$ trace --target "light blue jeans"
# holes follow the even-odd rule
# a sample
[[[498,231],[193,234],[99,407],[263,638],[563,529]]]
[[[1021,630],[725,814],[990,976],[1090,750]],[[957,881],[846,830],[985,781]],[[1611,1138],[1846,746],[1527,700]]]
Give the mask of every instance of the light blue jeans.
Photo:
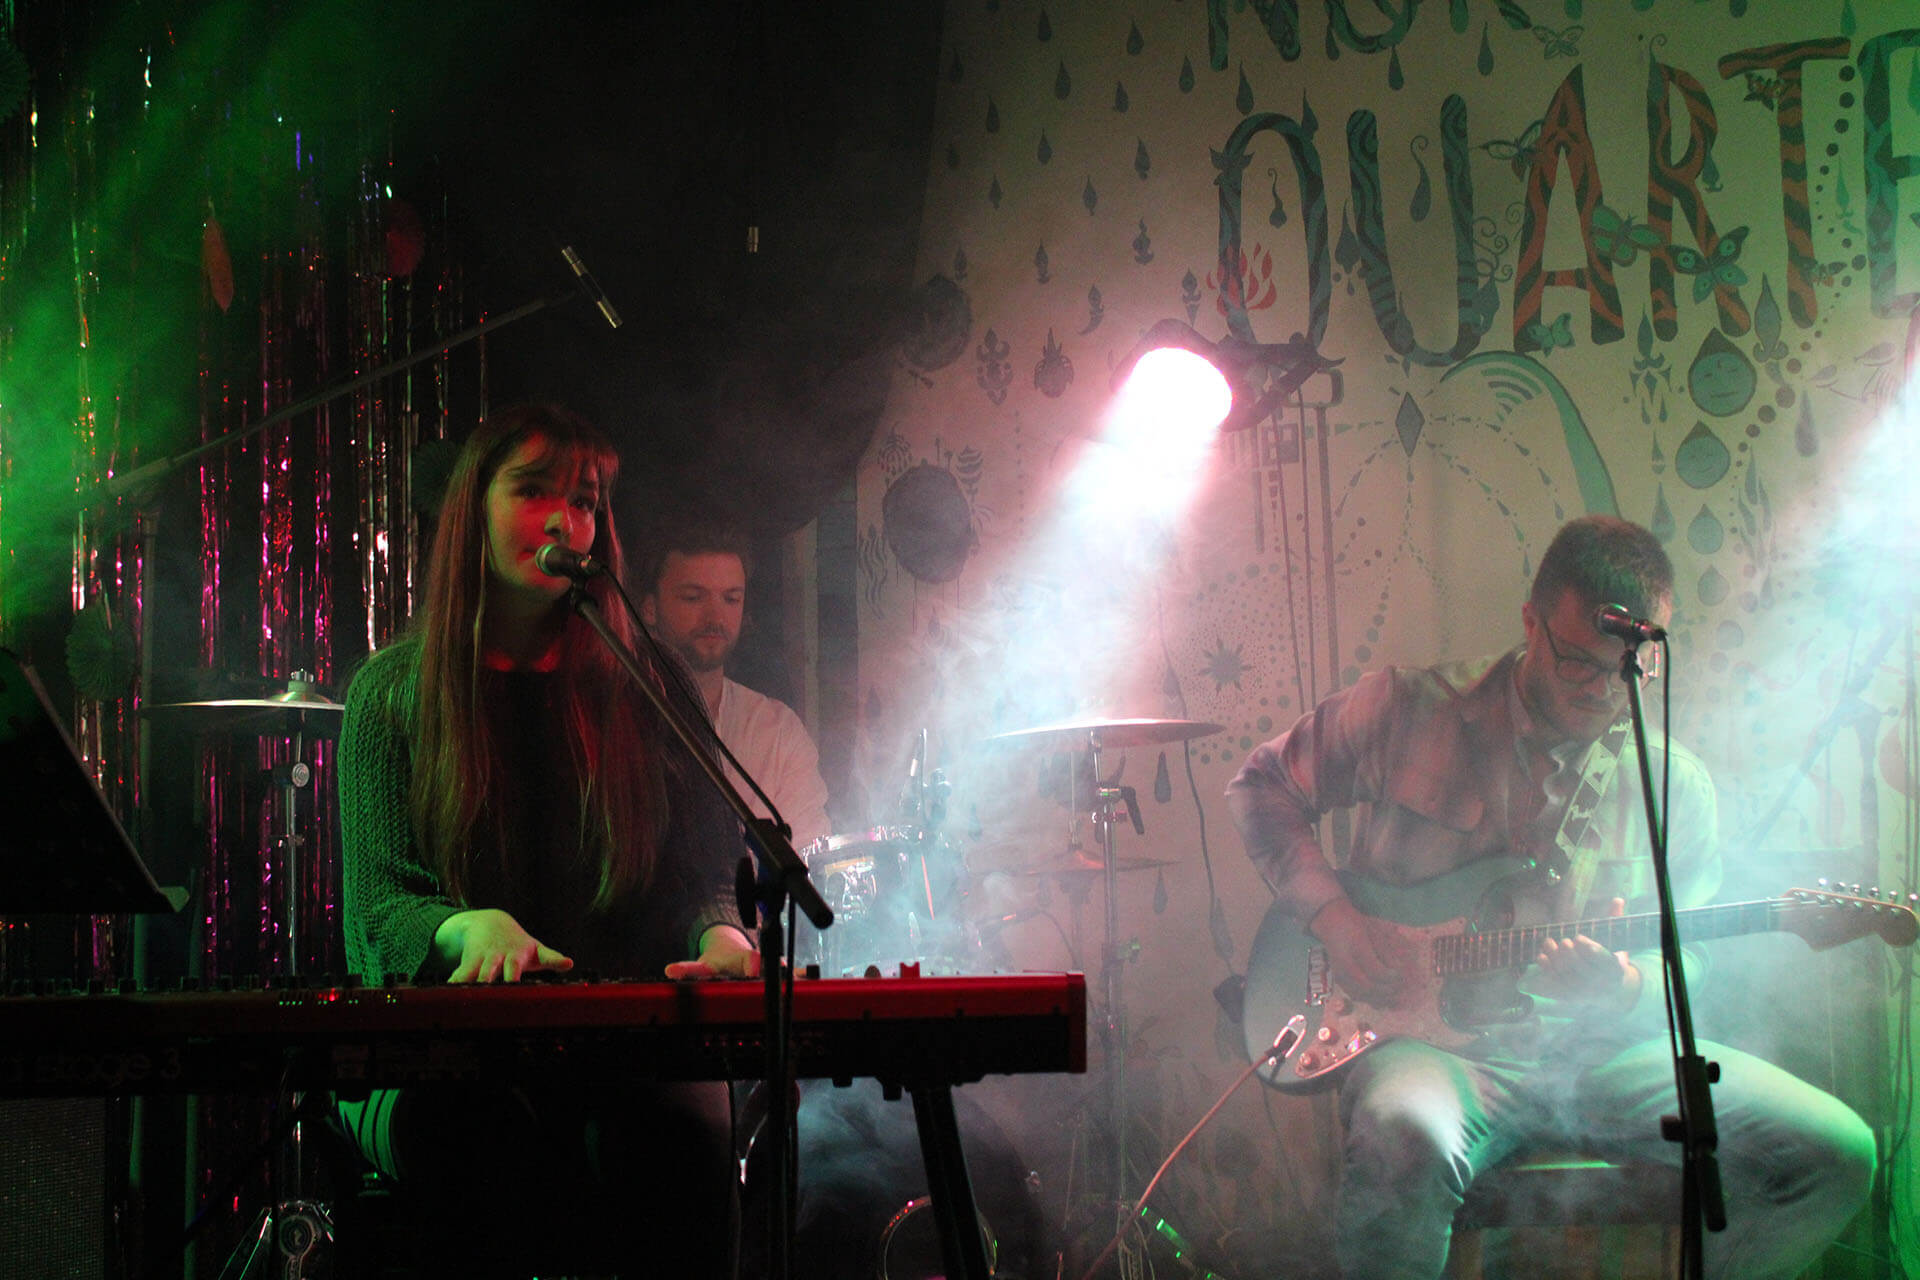
[[[1346,1133],[1336,1239],[1337,1258],[1349,1280],[1430,1280],[1443,1274],[1454,1214],[1473,1179],[1522,1147],[1544,1143],[1573,1146],[1600,1156],[1679,1165],[1680,1148],[1660,1136],[1660,1116],[1676,1111],[1673,1065],[1665,1039],[1640,1043],[1596,1064],[1550,1061],[1527,1066],[1467,1060],[1411,1039],[1388,1042],[1353,1063],[1339,1104]],[[1825,1249],[1867,1200],[1877,1159],[1871,1129],[1844,1103],[1758,1058],[1703,1040],[1699,1053],[1721,1069],[1712,1091],[1728,1229],[1706,1235],[1705,1275],[1736,1280],[1795,1277]]]

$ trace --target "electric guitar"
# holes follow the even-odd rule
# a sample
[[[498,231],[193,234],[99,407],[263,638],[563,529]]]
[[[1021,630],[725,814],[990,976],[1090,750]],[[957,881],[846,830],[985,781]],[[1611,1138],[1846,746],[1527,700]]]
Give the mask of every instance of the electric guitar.
[[[1285,1092],[1308,1092],[1332,1083],[1340,1071],[1369,1049],[1392,1038],[1412,1037],[1454,1052],[1472,1044],[1492,1027],[1522,1020],[1531,1013],[1532,1001],[1517,985],[1547,940],[1586,936],[1616,952],[1658,947],[1659,916],[1647,914],[1515,927],[1535,877],[1519,860],[1490,857],[1416,885],[1396,886],[1342,872],[1338,876],[1357,910],[1395,925],[1417,959],[1417,980],[1391,1008],[1367,1004],[1344,991],[1323,946],[1279,906],[1270,909],[1254,941],[1246,982],[1243,1029],[1250,1058],[1267,1056],[1283,1025],[1297,1012],[1308,1019],[1297,1048],[1258,1068],[1262,1079]],[[1817,950],[1874,933],[1894,947],[1913,944],[1920,925],[1911,906],[1819,890],[1791,889],[1779,898],[1682,910],[1677,913],[1681,935],[1687,942],[1779,930],[1797,933]]]

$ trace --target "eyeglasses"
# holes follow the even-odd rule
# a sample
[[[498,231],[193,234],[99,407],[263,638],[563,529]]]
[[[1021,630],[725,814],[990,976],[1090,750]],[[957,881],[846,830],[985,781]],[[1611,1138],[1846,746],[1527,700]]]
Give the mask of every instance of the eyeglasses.
[[[1583,686],[1608,676],[1618,676],[1620,671],[1618,665],[1598,662],[1586,657],[1560,654],[1550,627],[1542,616],[1541,627],[1555,663],[1554,671],[1557,678],[1570,685]],[[1647,648],[1641,659],[1641,683],[1643,687],[1659,677],[1662,673],[1663,649],[1658,643]]]

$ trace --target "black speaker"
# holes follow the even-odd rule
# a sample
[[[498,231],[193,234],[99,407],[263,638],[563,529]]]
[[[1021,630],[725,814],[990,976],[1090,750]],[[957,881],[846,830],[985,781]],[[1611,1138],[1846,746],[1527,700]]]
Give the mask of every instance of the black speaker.
[[[0,1100],[0,1275],[17,1280],[111,1280],[108,1267],[111,1201],[108,1191],[107,1104],[106,1099]]]

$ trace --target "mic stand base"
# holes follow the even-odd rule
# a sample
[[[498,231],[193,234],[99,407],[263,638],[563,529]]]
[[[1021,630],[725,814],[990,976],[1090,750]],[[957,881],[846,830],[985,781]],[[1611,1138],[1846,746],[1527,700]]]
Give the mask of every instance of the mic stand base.
[[[307,1200],[291,1200],[262,1208],[220,1274],[219,1280],[295,1280],[325,1271],[310,1268],[315,1251],[333,1242],[333,1224],[325,1205]]]

